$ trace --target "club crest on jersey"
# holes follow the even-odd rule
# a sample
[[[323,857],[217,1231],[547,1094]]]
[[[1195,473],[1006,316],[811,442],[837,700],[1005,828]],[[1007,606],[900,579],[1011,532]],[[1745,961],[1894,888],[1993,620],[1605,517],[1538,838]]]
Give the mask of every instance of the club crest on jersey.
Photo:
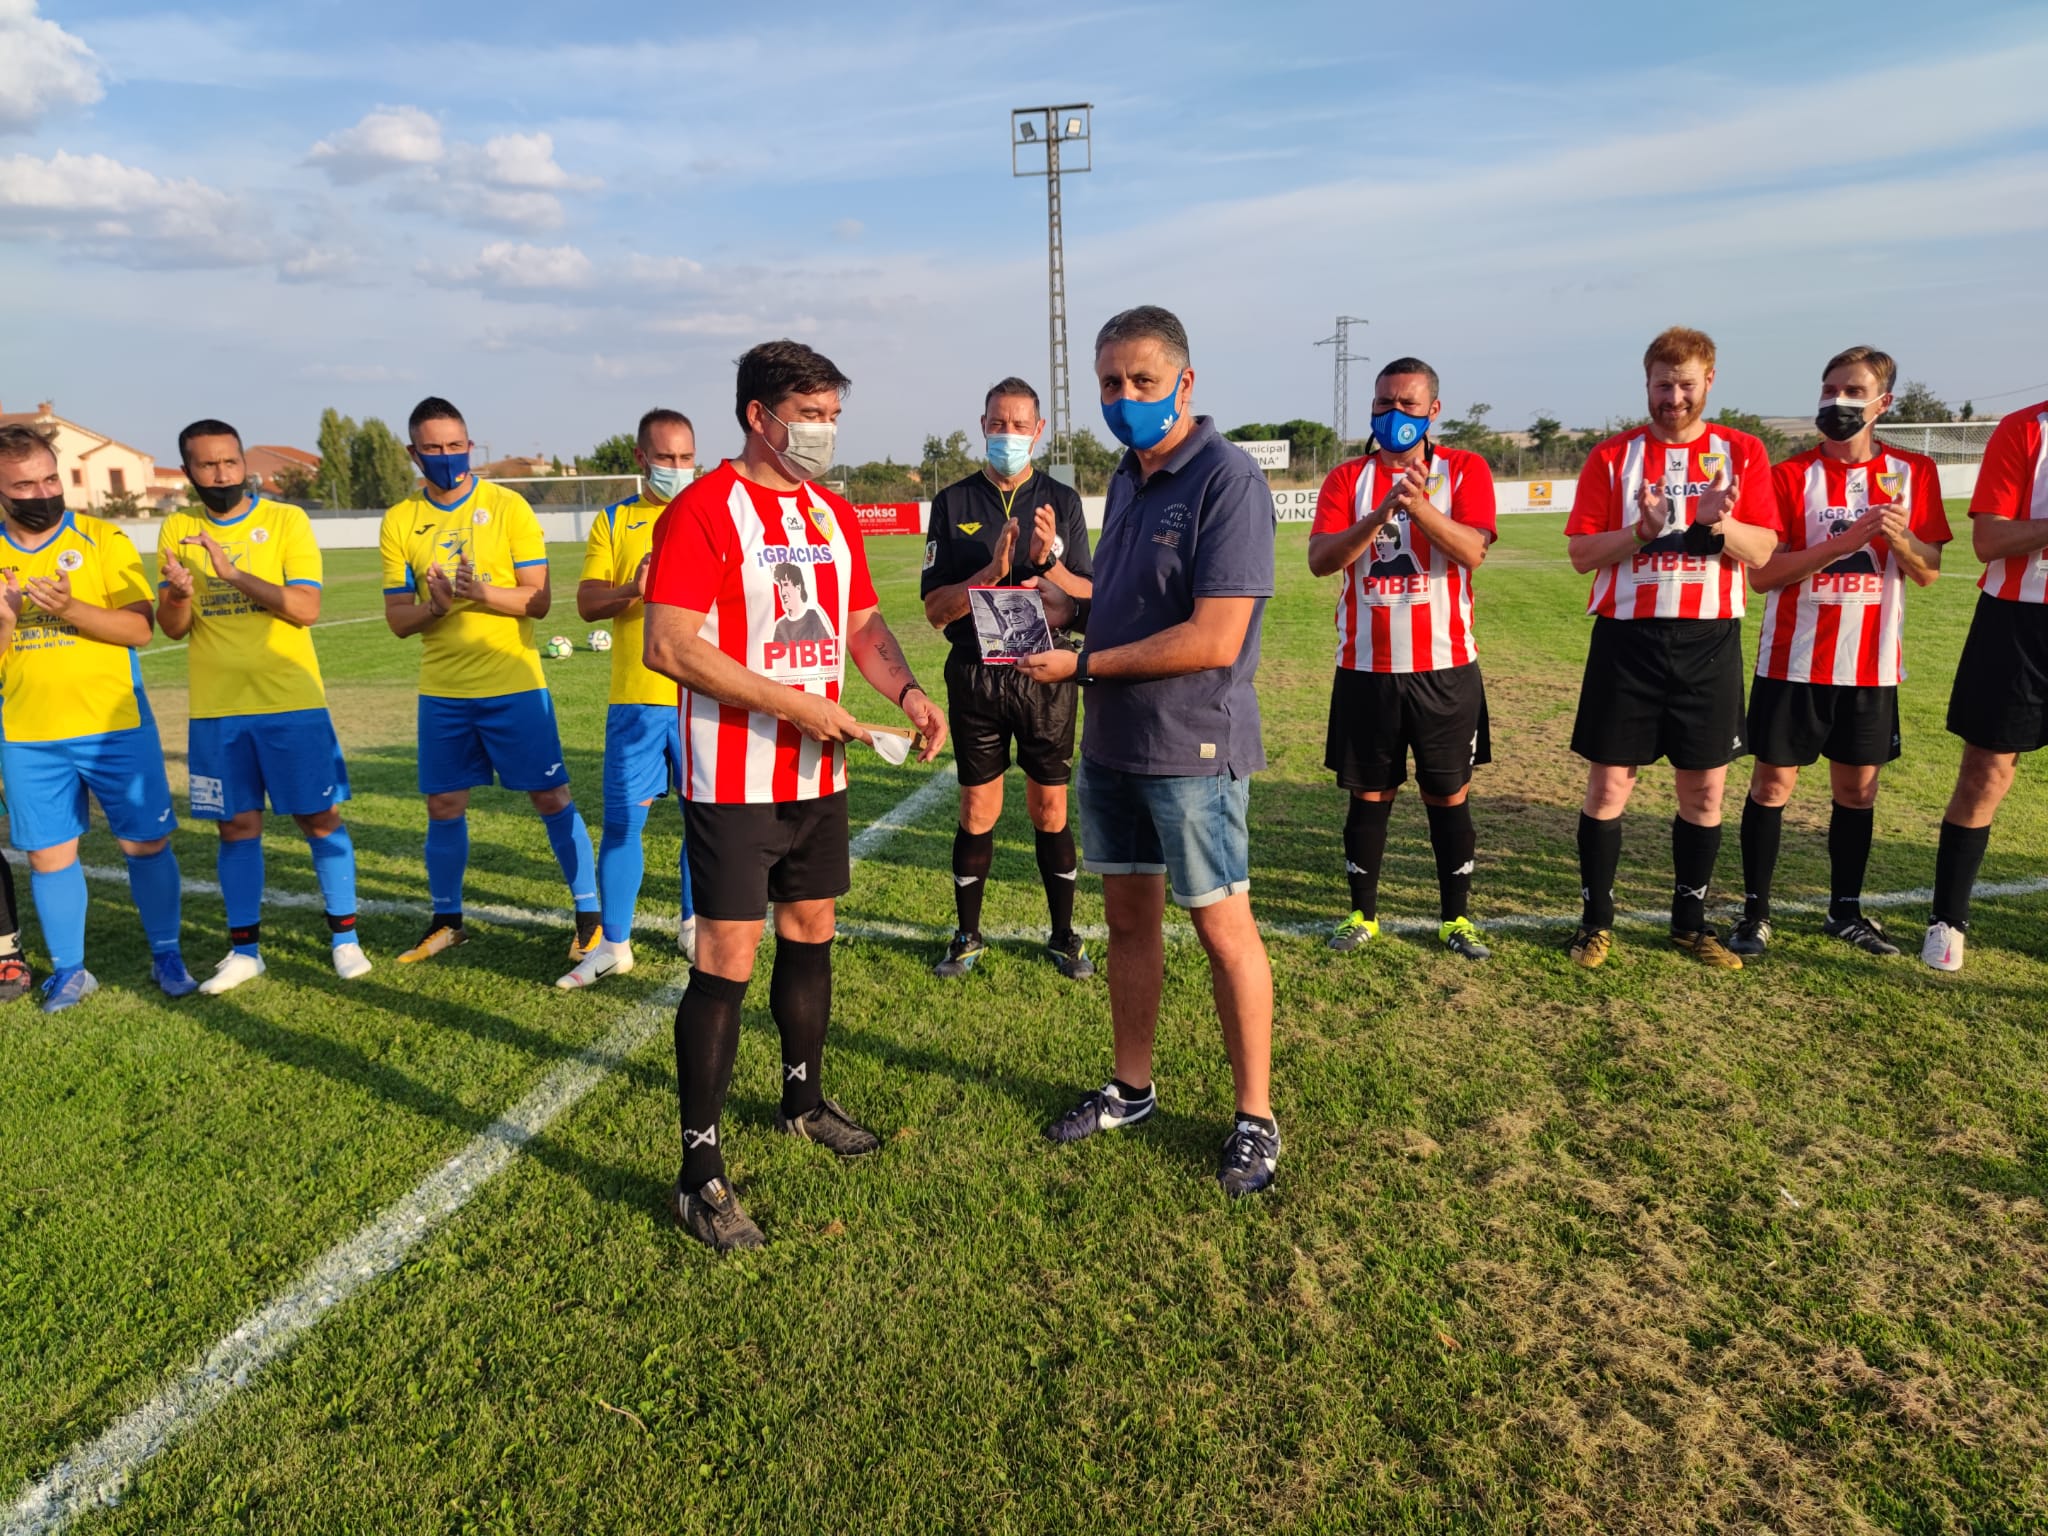
[[[1441,493],[1446,483],[1446,476],[1444,472],[1438,471],[1429,475],[1426,484],[1426,494],[1432,498]]]
[[[472,524],[479,527],[486,525],[490,519],[489,510],[479,509],[473,512],[471,520]]]
[[[59,553],[55,561],[58,569],[67,573],[79,569],[83,563],[82,552],[74,548],[66,548]]]
[[[1728,454],[1724,452],[1707,452],[1700,455],[1701,474],[1710,483],[1728,468]]]
[[[268,528],[258,527],[250,531],[249,537],[251,544],[260,544],[268,541],[270,534]]]
[[[1899,499],[1904,487],[1904,474],[1899,472],[1880,472],[1877,476],[1877,484],[1884,495],[1893,500]]]
[[[834,522],[830,509],[821,503],[814,501],[809,508],[812,522],[823,539],[830,543],[835,536]]]

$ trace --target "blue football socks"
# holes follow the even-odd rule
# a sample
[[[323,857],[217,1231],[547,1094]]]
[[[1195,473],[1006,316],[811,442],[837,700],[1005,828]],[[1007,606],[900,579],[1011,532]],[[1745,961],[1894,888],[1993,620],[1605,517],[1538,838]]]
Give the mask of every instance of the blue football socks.
[[[598,912],[599,904],[594,854],[585,824],[572,801],[560,810],[542,817],[548,837],[571,893],[575,909],[579,912]]]
[[[635,910],[644,875],[643,831],[648,817],[648,807],[631,802],[621,805],[605,802],[601,841],[597,859],[597,874],[605,940],[615,944],[630,940]]]
[[[353,921],[357,907],[355,854],[347,825],[341,824],[325,837],[308,836],[308,844],[325,911],[332,929],[331,937],[334,946],[358,941]],[[333,928],[336,919],[351,919],[344,927]],[[459,906],[460,871],[456,877]]]
[[[265,880],[263,840],[259,837],[233,841],[224,839],[219,844],[217,868],[233,950],[253,957],[260,952],[256,931],[260,922]]]
[[[463,908],[463,887],[469,850],[469,834],[466,815],[444,820],[430,819],[426,835],[425,855],[432,908],[436,916],[459,916]]]
[[[88,890],[82,868],[76,861],[56,872],[31,871],[32,897],[54,972],[60,975],[83,967]]]
[[[176,955],[180,949],[181,887],[179,870],[172,849],[167,845],[154,854],[126,859],[132,896],[153,955]]]

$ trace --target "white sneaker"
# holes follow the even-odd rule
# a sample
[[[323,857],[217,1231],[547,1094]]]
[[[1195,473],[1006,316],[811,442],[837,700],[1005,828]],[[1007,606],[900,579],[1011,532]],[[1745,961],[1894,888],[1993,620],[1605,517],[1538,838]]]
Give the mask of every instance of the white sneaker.
[[[695,962],[697,949],[697,928],[695,916],[680,919],[678,927],[678,945],[681,952],[693,966]]]
[[[339,979],[353,980],[369,973],[373,967],[358,942],[353,941],[332,947],[332,962]]]
[[[198,990],[201,995],[219,995],[266,974],[267,967],[260,956],[246,954],[239,951],[231,951],[217,966],[213,975],[199,985]]]
[[[556,981],[557,987],[563,989],[587,987],[607,976],[628,974],[635,966],[629,943],[612,944],[608,941],[601,940],[577,966]]]
[[[1935,921],[1927,929],[1921,953],[1922,962],[1932,968],[1946,972],[1957,972],[1963,967],[1966,945],[1964,932],[1945,922]]]

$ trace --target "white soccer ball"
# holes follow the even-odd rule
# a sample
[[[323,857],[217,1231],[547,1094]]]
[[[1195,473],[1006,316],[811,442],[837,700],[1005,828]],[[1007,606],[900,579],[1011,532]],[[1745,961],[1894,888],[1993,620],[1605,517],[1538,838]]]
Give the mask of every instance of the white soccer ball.
[[[611,650],[613,642],[611,632],[600,629],[591,631],[588,637],[589,648],[594,652],[603,653]]]
[[[573,652],[573,645],[567,637],[556,634],[547,640],[542,649],[543,655],[549,659],[561,659],[569,657]]]

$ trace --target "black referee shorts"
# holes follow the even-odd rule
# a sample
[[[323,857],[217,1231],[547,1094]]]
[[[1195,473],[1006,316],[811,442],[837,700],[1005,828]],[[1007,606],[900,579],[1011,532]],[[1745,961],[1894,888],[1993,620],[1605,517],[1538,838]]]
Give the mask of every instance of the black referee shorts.
[[[1956,671],[1947,716],[1947,729],[1971,745],[1997,753],[2028,753],[2048,744],[2048,604],[2017,602],[1981,593]]]
[[[1395,789],[1406,781],[1409,755],[1414,754],[1416,783],[1422,792],[1442,797],[1453,795],[1470,782],[1474,766],[1491,762],[1489,714],[1478,662],[1462,666],[1414,673],[1386,673],[1338,668],[1334,676],[1326,737],[1326,766],[1345,790],[1374,792]]]
[[[1033,681],[1013,666],[987,664],[956,649],[946,661],[947,714],[960,785],[968,788],[999,780],[1010,767],[1013,738],[1017,762],[1029,779],[1042,785],[1065,786],[1071,779],[1079,690],[1074,683],[1045,684]]]
[[[1757,676],[1752,683],[1747,722],[1751,749],[1760,762],[1777,766],[1806,767],[1824,755],[1830,762],[1858,766],[1881,766],[1900,757],[1902,749],[1897,687],[1888,686],[1822,685]]]
[[[1601,616],[1594,619],[1571,746],[1576,754],[1597,765],[1640,766],[1666,757],[1674,768],[1695,771],[1724,767],[1746,751],[1741,620],[1618,619]]]

